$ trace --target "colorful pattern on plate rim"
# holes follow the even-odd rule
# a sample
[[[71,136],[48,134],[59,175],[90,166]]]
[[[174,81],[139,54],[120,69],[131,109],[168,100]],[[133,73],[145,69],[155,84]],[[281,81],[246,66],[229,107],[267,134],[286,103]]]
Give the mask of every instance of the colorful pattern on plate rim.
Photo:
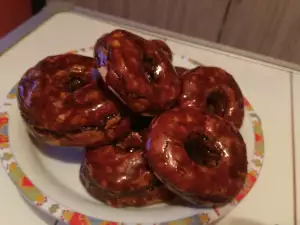
[[[9,146],[8,127],[9,120],[8,109],[16,99],[17,86],[14,86],[7,96],[6,100],[0,108],[0,155],[2,163],[6,171],[13,182],[21,192],[22,195],[31,203],[57,218],[57,220],[61,220],[70,225],[127,225],[123,222],[118,222],[106,221],[84,215],[58,203],[56,201],[45,195],[38,189],[22,171],[17,162]],[[252,188],[256,181],[262,167],[264,155],[264,141],[260,118],[254,111],[249,102],[245,98],[244,103],[246,108],[251,118],[253,131],[255,136],[255,148],[253,157],[248,166],[248,173],[243,190],[241,191],[231,203],[224,207],[220,208],[215,208],[207,213],[203,213],[192,216],[191,217],[162,223],[157,223],[154,225],[206,225],[218,220],[224,216],[236,206],[248,193]],[[71,54],[83,54],[93,49],[91,47],[67,52]],[[187,60],[196,66],[201,65],[201,63],[189,58],[182,56],[181,58]]]

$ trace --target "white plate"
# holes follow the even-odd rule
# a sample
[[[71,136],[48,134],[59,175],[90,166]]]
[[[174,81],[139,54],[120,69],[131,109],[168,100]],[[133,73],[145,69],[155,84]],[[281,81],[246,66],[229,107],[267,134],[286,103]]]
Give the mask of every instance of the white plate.
[[[264,154],[263,135],[259,118],[254,112],[247,100],[245,100],[245,107],[246,111],[244,123],[241,129],[242,134],[247,146],[248,164],[248,174],[244,188],[232,203],[219,208],[190,208],[186,206],[173,206],[162,204],[140,208],[126,208],[120,209],[112,208],[94,199],[88,195],[79,180],[79,173],[80,163],[85,151],[81,149],[71,149],[72,159],[68,153],[71,148],[60,149],[49,146],[43,146],[42,152],[32,141],[28,135],[25,125],[21,118],[15,97],[16,87],[14,87],[7,97],[7,101],[0,109],[0,145],[1,149],[0,154],[3,164],[8,174],[22,194],[31,202],[57,218],[73,225],[83,224],[90,225],[98,225],[103,222],[107,223],[138,224],[167,224],[174,223],[184,225],[208,224],[219,219],[236,207],[239,202],[249,191],[253,186],[257,178],[261,168]],[[197,62],[182,56],[174,55],[173,63],[177,66],[181,66],[189,68],[195,67]],[[75,53],[91,56],[92,52],[90,48],[77,51]],[[60,158],[69,159],[63,161],[44,153],[60,154]]]

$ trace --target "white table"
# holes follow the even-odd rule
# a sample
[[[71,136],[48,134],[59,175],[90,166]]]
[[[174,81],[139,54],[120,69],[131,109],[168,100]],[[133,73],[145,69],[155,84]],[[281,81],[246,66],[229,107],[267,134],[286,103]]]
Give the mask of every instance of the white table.
[[[237,208],[217,224],[222,225],[289,225],[296,224],[293,172],[293,149],[291,117],[291,69],[242,56],[213,48],[178,40],[171,37],[166,40],[175,53],[186,55],[208,65],[215,65],[224,68],[235,76],[244,93],[255,109],[262,121],[265,141],[265,159],[261,174],[253,189]],[[93,45],[96,39],[103,33],[122,26],[98,18],[97,19],[74,10],[56,14],[4,53],[0,58],[0,72],[2,76],[0,84],[0,96],[4,97],[28,67],[34,65],[37,61],[46,56]],[[0,168],[1,197],[0,206],[0,224],[18,225],[23,224],[37,225],[46,224],[54,225],[55,220],[42,214],[28,206],[24,201],[2,168]],[[300,137],[300,104],[295,104],[295,114],[299,114],[295,118],[295,133]],[[300,96],[300,75],[294,77],[294,96]],[[127,26],[123,26],[147,37],[165,37],[133,28]],[[300,154],[300,142],[296,142],[298,159]],[[300,188],[300,177],[297,181]],[[300,165],[297,169],[300,175]],[[298,207],[299,216],[300,211]]]

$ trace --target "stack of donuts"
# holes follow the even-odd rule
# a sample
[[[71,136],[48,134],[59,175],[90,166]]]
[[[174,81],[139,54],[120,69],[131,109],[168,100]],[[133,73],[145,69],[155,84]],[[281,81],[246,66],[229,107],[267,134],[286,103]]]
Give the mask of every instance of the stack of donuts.
[[[95,198],[113,207],[138,207],[160,203],[171,203],[175,197],[196,205],[212,206],[226,204],[242,189],[247,171],[247,161],[246,146],[239,130],[242,125],[244,117],[243,95],[233,76],[220,68],[201,66],[191,69],[176,67],[172,64],[172,53],[168,45],[160,40],[148,40],[130,32],[118,29],[99,37],[94,47],[94,58],[76,54],[64,54],[48,56],[26,71],[18,85],[18,103],[21,115],[31,135],[40,141],[57,146],[80,146],[86,149],[85,157],[82,162],[79,177],[87,192]]]

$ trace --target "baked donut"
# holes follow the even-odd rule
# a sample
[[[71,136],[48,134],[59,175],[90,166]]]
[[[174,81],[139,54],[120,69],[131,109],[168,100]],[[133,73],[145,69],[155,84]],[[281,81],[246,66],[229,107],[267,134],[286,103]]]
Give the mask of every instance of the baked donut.
[[[91,176],[91,174],[87,168],[83,164],[80,171],[80,179],[83,185],[89,194],[96,199],[112,207],[118,208],[129,207],[139,207],[168,202],[174,199],[174,194],[167,189],[163,184],[158,182],[157,184],[151,187],[132,192],[122,193],[117,194],[112,192],[106,191],[100,187],[94,180]]]
[[[145,116],[154,116],[173,107],[177,102],[180,92],[180,81],[178,76],[166,53],[158,42],[148,41],[141,37],[127,31],[121,30],[115,30],[99,38],[94,47],[96,61],[103,79],[110,89],[135,113],[139,113]]]
[[[173,56],[172,52],[170,48],[164,41],[157,39],[153,40],[150,41],[152,42],[159,48],[163,51],[169,60],[171,61],[173,60]]]
[[[187,71],[189,70],[183,67],[176,66],[175,69],[179,77],[180,77]]]
[[[109,144],[113,141],[126,135],[130,130],[130,120],[113,94],[110,93],[105,87],[100,85],[99,80],[99,75],[93,58],[74,54],[62,54],[44,58],[33,67],[28,70],[21,79],[18,85],[18,102],[22,117],[25,121],[31,134],[38,139],[52,145],[67,146],[83,146],[90,147],[100,145]]]
[[[121,207],[122,206],[134,206],[152,203],[159,199],[162,192],[162,196],[166,196],[167,191],[162,188],[157,188],[156,185],[161,186],[160,182],[150,170],[147,162],[144,156],[144,137],[137,132],[132,132],[123,140],[118,142],[114,145],[103,146],[95,149],[88,149],[81,167],[80,177],[83,184],[91,195],[98,199],[103,201],[110,205]]]
[[[238,129],[242,126],[244,115],[244,102],[243,95],[238,85],[233,77],[228,73],[222,69],[214,67],[208,67],[200,66],[184,73],[181,78],[182,82],[181,94],[179,100],[180,107],[197,107],[209,113],[215,114],[234,124]]]
[[[172,191],[177,194],[182,198],[192,203],[208,206],[224,204],[233,199],[238,192],[242,189],[247,172],[247,156],[245,143],[237,128],[232,125],[220,117],[206,113],[195,108],[175,108],[160,115],[153,121],[149,129],[148,139],[146,145],[147,154],[146,154],[150,167],[158,178]]]

